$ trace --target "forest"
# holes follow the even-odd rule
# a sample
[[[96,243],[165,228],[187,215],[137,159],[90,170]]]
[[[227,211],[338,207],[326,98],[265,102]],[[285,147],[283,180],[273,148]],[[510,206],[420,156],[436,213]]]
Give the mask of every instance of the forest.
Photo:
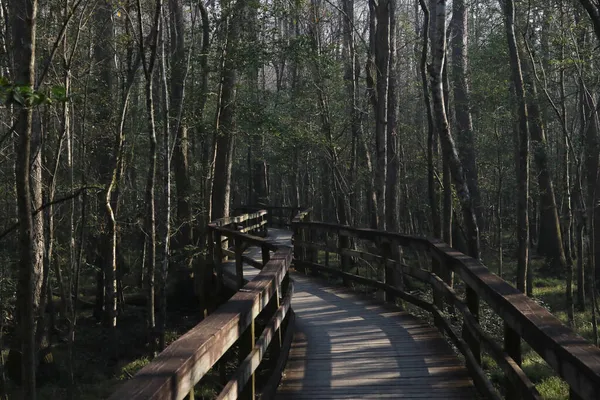
[[[600,22],[600,1],[594,0],[0,0],[0,379],[0,399],[103,398],[224,300],[214,293],[206,246],[206,224],[244,205],[312,206],[314,220],[436,238],[477,259],[548,309],[585,338],[598,345],[598,296],[600,285]],[[550,398],[565,399],[564,388],[537,360],[524,360],[539,376],[540,392]],[[198,285],[190,283],[190,273],[200,277]]]

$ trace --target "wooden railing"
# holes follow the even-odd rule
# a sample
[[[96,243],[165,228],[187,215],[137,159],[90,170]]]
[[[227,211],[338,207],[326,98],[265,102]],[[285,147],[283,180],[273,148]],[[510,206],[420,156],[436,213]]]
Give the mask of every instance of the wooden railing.
[[[230,277],[225,276],[223,265],[229,258],[235,260],[235,282],[233,286],[239,289],[244,286],[243,267],[244,262],[260,269],[269,261],[270,251],[276,251],[276,246],[261,236],[266,236],[267,232],[268,214],[267,210],[253,210],[253,212],[236,216],[223,218],[211,222],[208,226],[208,242],[209,258],[212,259],[217,278],[217,283],[220,285]],[[252,258],[244,256],[244,252],[248,246],[256,246],[262,248],[262,262],[258,262]]]
[[[216,220],[209,225],[211,254],[215,262],[215,274],[222,280],[222,262],[230,254],[225,239],[233,239],[234,245],[233,256],[241,269],[243,261],[241,249],[249,245],[258,245],[264,250],[260,273],[212,314],[169,346],[130,380],[123,384],[109,399],[115,400],[128,399],[173,399],[194,398],[194,386],[220,361],[221,367],[226,362],[223,358],[227,351],[237,345],[239,358],[236,371],[225,383],[217,399],[255,398],[256,392],[255,373],[270,345],[270,358],[276,360],[271,377],[263,387],[262,398],[268,399],[274,394],[286,361],[293,333],[294,314],[290,307],[294,284],[289,280],[288,271],[292,261],[292,249],[283,247],[278,248],[263,238],[249,233],[265,233],[267,211],[262,211]],[[256,322],[259,317],[267,322],[260,333]],[[304,218],[302,213],[295,221],[299,222]],[[243,272],[238,275],[243,281]]]
[[[440,242],[393,233],[317,222],[307,222],[295,220],[292,225],[294,233],[294,254],[296,268],[331,274],[342,279],[344,283],[352,282],[384,292],[388,301],[404,300],[430,313],[437,327],[448,336],[463,356],[475,384],[482,394],[491,399],[500,399],[501,395],[488,378],[481,365],[481,351],[485,351],[505,373],[505,399],[541,399],[540,395],[521,367],[521,339],[530,345],[570,387],[571,399],[600,399],[600,350],[575,333],[540,305],[491,272],[480,262],[457,251]],[[485,302],[502,321],[504,328],[503,341],[494,340],[479,324],[480,302]],[[411,279],[430,287],[433,299],[427,301],[426,296],[409,292],[403,282]],[[455,287],[451,287],[452,273],[460,280]],[[457,328],[456,320],[462,316],[462,328]],[[430,263],[431,269],[422,268]]]
[[[241,206],[235,209],[234,212],[243,213],[256,212],[260,210],[268,211],[267,212],[268,225],[274,227],[287,228],[291,227],[292,221],[297,215],[307,210],[305,207],[287,206],[249,206]]]

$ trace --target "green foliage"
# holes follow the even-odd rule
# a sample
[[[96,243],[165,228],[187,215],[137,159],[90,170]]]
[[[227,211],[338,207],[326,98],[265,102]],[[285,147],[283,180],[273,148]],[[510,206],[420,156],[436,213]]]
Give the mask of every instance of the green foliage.
[[[57,85],[51,87],[49,91],[45,92],[40,90],[34,90],[31,86],[18,84],[11,82],[5,77],[0,77],[0,104],[5,106],[14,105],[25,107],[39,106],[46,104],[50,105],[56,102],[64,102],[68,101],[68,98],[65,87]]]
[[[146,357],[143,357],[132,361],[122,367],[119,375],[118,376],[118,380],[124,380],[129,379],[150,362],[150,359]]]
[[[543,380],[543,381],[536,385],[536,387],[540,394],[544,399],[551,400],[565,400],[569,399],[569,388],[568,384],[559,378],[555,376],[551,376]]]

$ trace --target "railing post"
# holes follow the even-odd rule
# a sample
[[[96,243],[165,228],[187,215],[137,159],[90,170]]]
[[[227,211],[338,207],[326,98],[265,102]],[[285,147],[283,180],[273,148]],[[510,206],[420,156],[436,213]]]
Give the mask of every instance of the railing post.
[[[214,261],[215,256],[215,252],[214,243],[215,243],[214,236],[216,232],[209,226],[207,230],[207,249],[208,253],[207,256],[208,260],[210,260]]]
[[[328,249],[327,250],[326,248],[325,253],[324,265],[328,267],[330,266],[330,253]],[[329,232],[326,232],[325,235],[325,244],[327,248],[329,245],[330,237]]]
[[[444,301],[442,292],[435,286],[432,287],[433,297],[433,303],[440,313],[444,311]],[[437,258],[432,254],[432,271],[438,278],[442,279],[442,269],[447,268],[442,261]],[[440,316],[434,315],[434,323],[438,330],[443,331],[443,326],[442,321],[439,320]],[[463,328],[463,337],[466,331]]]
[[[505,322],[504,325],[504,348],[507,354],[519,365],[521,365],[521,339],[517,332],[514,330]],[[515,399],[517,400],[521,398],[521,393],[512,386],[510,381],[507,378],[505,383],[506,387],[505,394],[506,392],[506,399]]]
[[[303,241],[302,233],[302,229],[297,224],[293,224],[292,228],[293,236],[292,240],[294,248],[294,260],[300,262],[304,261],[303,250],[298,241]],[[305,272],[305,268],[301,267],[296,264],[296,269],[300,272]]]
[[[285,278],[282,280],[281,285],[277,285],[275,293],[270,300],[266,308],[267,319],[271,317],[279,310],[281,303],[282,293],[287,293],[287,280],[288,274],[286,274]],[[274,342],[270,345],[272,354],[271,357],[278,360],[279,356],[280,350],[282,346],[282,328],[281,324],[274,337]]]
[[[303,258],[306,262],[311,263],[312,263],[312,254],[311,249],[307,247],[307,243],[312,243],[312,233],[310,227],[304,227],[302,231],[302,240],[305,244],[303,247]],[[310,268],[307,270],[305,270],[305,273],[312,273],[314,269]]]
[[[263,267],[270,261],[270,251],[268,247],[264,245],[261,248],[262,255],[262,259]]]
[[[255,344],[255,321],[254,318],[250,325],[242,335],[239,340],[239,366],[254,348]],[[255,379],[255,375],[253,372],[250,378],[239,395],[238,399],[245,399],[254,400],[256,393]]]
[[[243,242],[241,238],[236,237],[234,240],[235,262],[236,270],[236,277],[237,285],[238,289],[244,287],[243,268],[243,261],[242,257],[243,253]]]
[[[222,238],[221,233],[215,230],[213,236],[214,240],[213,247],[213,251],[214,259],[213,257],[215,271],[217,278],[217,291],[220,292],[223,282],[223,264],[222,266],[223,258],[223,251],[221,242]]]
[[[384,273],[384,283],[389,286],[395,287],[395,277],[394,268],[389,266],[387,262],[390,257],[391,259],[391,244],[388,240],[380,242],[380,254],[383,260],[382,265]],[[385,301],[391,303],[395,303],[396,297],[391,291],[387,290],[385,292]]]
[[[307,249],[309,262],[316,264],[318,263],[318,251],[320,251],[316,248],[309,249],[311,248]],[[308,240],[313,246],[318,241],[317,234],[315,230],[308,228]],[[311,270],[313,276],[314,275],[318,275],[316,268]]]
[[[350,256],[346,254],[346,255],[343,254],[345,249],[350,249],[350,241],[349,236],[343,235],[338,232],[338,249],[340,256],[341,264],[339,269],[343,272],[347,272],[350,267]],[[349,283],[346,278],[343,278],[343,286],[349,286]],[[327,239],[325,242],[327,243]]]
[[[267,210],[267,214],[263,215],[262,217],[265,222],[265,224],[263,226],[263,231],[264,237],[268,236],[268,212]]]
[[[481,364],[481,346],[477,339],[471,335],[469,329],[463,324],[462,334],[463,338],[468,345],[475,359],[480,366]],[[475,291],[471,287],[467,286],[466,289],[466,303],[469,310],[477,322],[479,322],[479,312],[480,306],[479,301],[479,297]]]

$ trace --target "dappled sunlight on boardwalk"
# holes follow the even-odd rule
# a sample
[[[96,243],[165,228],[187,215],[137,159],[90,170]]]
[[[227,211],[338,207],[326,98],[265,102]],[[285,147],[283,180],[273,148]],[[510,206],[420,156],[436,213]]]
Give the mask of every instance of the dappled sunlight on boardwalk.
[[[292,274],[295,284],[293,307],[297,315],[296,330],[286,369],[277,395],[277,399],[321,399],[410,398],[457,399],[476,398],[476,392],[465,368],[436,330],[412,316],[393,307],[381,304],[349,291],[300,274]]]

